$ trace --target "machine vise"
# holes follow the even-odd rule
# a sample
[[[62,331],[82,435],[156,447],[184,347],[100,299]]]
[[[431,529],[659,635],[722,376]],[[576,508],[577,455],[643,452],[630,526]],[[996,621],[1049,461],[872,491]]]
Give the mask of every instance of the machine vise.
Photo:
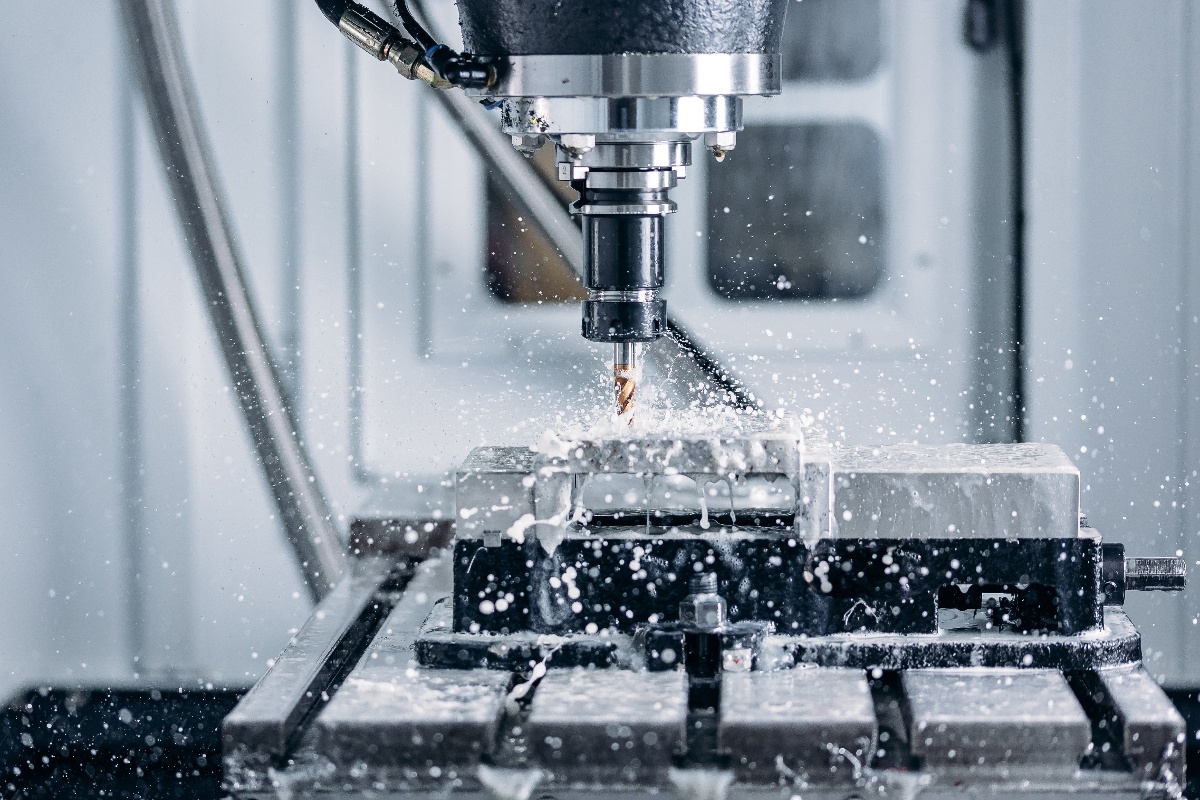
[[[756,796],[779,791],[818,797],[945,795],[972,789],[1015,796],[1164,797],[1182,785],[1183,720],[1141,665],[1140,636],[1120,606],[1127,590],[1181,588],[1181,559],[1130,559],[1086,524],[1079,511],[1079,471],[1058,447],[1038,444],[837,446],[784,420],[762,415],[724,432],[548,437],[537,448],[485,447],[472,452],[457,475],[457,532],[446,548],[392,576],[394,598],[370,641],[288,751],[287,773],[308,790],[334,786],[428,793],[488,791],[499,797],[672,793],[682,797]],[[263,717],[276,713],[270,673],[226,723],[234,792],[269,791],[275,765],[262,741]]]

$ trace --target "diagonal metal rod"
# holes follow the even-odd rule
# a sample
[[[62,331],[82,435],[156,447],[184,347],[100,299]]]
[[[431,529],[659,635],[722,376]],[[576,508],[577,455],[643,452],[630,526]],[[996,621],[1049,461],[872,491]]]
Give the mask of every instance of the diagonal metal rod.
[[[124,558],[127,572],[124,585],[130,664],[133,672],[140,673],[145,652],[147,604],[141,572],[146,555],[145,479],[143,474],[144,434],[141,351],[141,268],[138,244],[138,154],[137,93],[129,54],[121,53],[117,110],[119,128],[118,157],[120,296],[118,311],[120,366],[121,494],[125,533]]]
[[[188,66],[182,49],[177,20],[170,0],[119,0],[125,32],[172,200],[204,296],[205,304],[260,463],[309,592],[315,601],[321,598],[347,573],[347,558],[329,508],[305,448],[298,425],[265,342],[245,278],[241,260],[209,148]]]
[[[582,234],[561,200],[536,171],[530,162],[512,147],[510,138],[499,131],[495,119],[477,102],[458,90],[430,90],[440,105],[457,124],[482,160],[491,168],[491,177],[514,202],[521,206],[547,241],[559,251],[576,277],[582,281],[586,270]],[[745,409],[758,407],[754,395],[683,326],[673,316],[668,316],[668,338],[684,358],[679,361],[693,367],[700,376],[720,392],[721,399],[729,405]],[[413,0],[412,5],[419,20],[439,41],[446,41],[441,32],[431,26],[424,0]],[[648,356],[656,351],[648,348]]]
[[[585,266],[582,233],[566,209],[562,200],[546,185],[527,159],[513,148],[510,139],[499,130],[495,119],[475,101],[459,90],[429,90],[441,106],[456,123],[479,155],[491,169],[491,179],[532,217],[537,228],[560,253],[577,278],[583,278]]]

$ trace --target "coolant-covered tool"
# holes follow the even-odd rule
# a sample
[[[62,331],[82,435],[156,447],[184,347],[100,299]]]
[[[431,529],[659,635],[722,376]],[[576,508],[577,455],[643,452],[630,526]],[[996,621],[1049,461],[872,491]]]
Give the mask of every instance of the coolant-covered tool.
[[[619,343],[614,346],[614,379],[616,400],[617,415],[628,418],[628,424],[633,425],[633,411],[640,368],[638,347],[637,343]]]

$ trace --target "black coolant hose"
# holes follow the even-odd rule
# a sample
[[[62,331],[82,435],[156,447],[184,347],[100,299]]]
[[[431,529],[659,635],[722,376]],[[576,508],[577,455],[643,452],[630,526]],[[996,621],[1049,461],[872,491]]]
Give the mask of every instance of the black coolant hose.
[[[334,25],[338,25],[343,15],[350,5],[349,0],[317,0],[317,4],[323,13]]]
[[[406,78],[422,79],[420,66],[427,66],[446,85],[475,89],[487,88],[495,81],[496,72],[493,66],[470,54],[461,54],[444,44],[438,43],[410,12],[404,0],[396,0],[394,6],[396,13],[414,42],[409,41],[401,31],[367,8],[351,0],[316,0],[321,12],[351,40],[379,60],[395,60]],[[400,50],[411,50],[412,55],[400,61],[391,57],[393,48]]]
[[[405,0],[393,0],[392,4],[396,14],[406,30],[420,43],[427,51],[439,46],[437,41],[411,12]]]
[[[495,68],[470,54],[460,54],[448,46],[437,41],[411,12],[405,0],[394,0],[393,4],[394,10],[407,31],[425,49],[425,57],[436,73],[453,85],[463,88],[481,89],[489,86],[496,80]]]

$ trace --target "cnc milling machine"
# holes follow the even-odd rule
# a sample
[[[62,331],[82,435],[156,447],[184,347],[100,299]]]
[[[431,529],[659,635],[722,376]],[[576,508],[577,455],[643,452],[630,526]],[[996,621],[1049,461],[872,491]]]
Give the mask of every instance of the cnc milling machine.
[[[697,141],[719,159],[736,146],[743,97],[780,91],[779,43],[787,4],[779,0],[679,0],[655,5],[629,0],[459,0],[465,54],[437,41],[403,1],[396,8],[401,30],[361,5],[325,0],[321,9],[354,43],[407,76],[498,108],[500,127],[523,154],[553,142],[560,178],[575,188],[584,244],[583,336],[613,345],[617,426],[518,447],[482,447],[469,454],[456,476],[454,522],[396,521],[355,530],[351,572],[224,724],[226,787],[237,796],[456,794],[510,798],[664,794],[685,797],[1055,796],[1178,797],[1183,779],[1183,721],[1141,665],[1140,635],[1121,609],[1127,590],[1180,590],[1185,576],[1179,558],[1127,558],[1120,544],[1103,540],[1080,512],[1080,470],[1056,447],[1036,444],[844,447],[791,416],[753,409],[710,416],[706,423],[657,428],[633,417],[640,347],[668,334],[664,281],[664,217],[676,209],[667,195],[689,168]]]

